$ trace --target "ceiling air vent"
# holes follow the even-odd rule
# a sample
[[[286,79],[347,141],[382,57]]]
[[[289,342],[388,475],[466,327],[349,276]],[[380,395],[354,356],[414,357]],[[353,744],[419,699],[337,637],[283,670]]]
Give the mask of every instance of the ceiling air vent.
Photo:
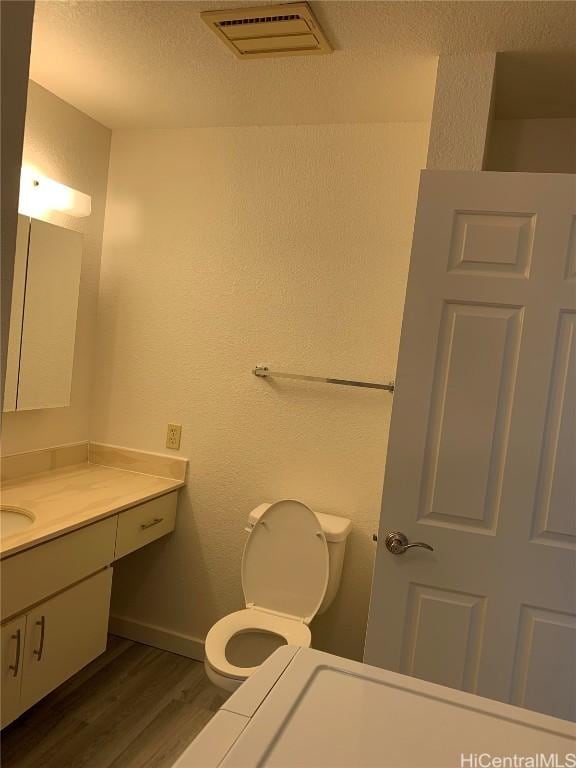
[[[332,53],[332,48],[318,24],[307,3],[291,3],[291,4],[202,12],[201,16],[208,25],[240,59]]]

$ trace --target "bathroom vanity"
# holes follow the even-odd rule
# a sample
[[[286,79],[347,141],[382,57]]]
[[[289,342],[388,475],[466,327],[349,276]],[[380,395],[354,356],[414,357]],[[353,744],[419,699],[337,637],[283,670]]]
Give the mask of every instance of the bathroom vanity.
[[[2,457],[2,504],[0,508],[0,557],[1,603],[0,609],[1,689],[0,727],[4,727],[106,649],[114,562],[174,530],[178,490],[184,483],[187,461],[88,442],[76,444]],[[80,232],[19,214],[18,220],[3,412],[61,408],[70,406],[83,256],[83,236]]]
[[[171,532],[175,526],[178,489],[184,484],[185,460],[179,460],[184,467],[180,477],[161,477],[87,462],[54,469],[5,482],[2,489],[2,507],[18,530],[6,527],[0,545],[1,609],[1,726],[6,725],[105,650],[106,644],[114,561]],[[17,521],[18,509],[25,520]]]

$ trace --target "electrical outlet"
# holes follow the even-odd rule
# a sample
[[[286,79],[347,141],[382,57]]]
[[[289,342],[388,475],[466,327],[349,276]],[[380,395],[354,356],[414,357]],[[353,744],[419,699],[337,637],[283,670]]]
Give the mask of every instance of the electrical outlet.
[[[182,426],[177,424],[168,424],[167,431],[166,443],[166,447],[170,449],[179,450],[180,447]]]

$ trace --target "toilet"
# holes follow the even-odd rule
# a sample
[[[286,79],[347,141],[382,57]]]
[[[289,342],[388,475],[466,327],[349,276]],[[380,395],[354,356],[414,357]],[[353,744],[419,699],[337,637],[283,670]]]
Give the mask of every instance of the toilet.
[[[307,647],[311,644],[310,622],[319,613],[325,611],[332,602],[340,584],[346,540],[352,523],[346,518],[323,513],[316,513],[300,501],[282,500],[272,503],[261,504],[250,513],[247,530],[249,534],[243,553],[241,572],[246,608],[228,615],[213,625],[205,640],[205,667],[207,675],[214,684],[228,691],[235,691],[277,647],[285,644]]]

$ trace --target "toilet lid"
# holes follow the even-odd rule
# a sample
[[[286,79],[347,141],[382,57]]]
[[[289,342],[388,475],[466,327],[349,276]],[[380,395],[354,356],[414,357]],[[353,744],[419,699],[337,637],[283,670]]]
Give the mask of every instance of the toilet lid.
[[[329,573],[328,546],[317,517],[305,504],[294,500],[283,500],[272,504],[261,516],[249,536],[244,549],[242,564],[242,584],[247,606],[263,608],[310,622],[319,609],[326,591]]]

